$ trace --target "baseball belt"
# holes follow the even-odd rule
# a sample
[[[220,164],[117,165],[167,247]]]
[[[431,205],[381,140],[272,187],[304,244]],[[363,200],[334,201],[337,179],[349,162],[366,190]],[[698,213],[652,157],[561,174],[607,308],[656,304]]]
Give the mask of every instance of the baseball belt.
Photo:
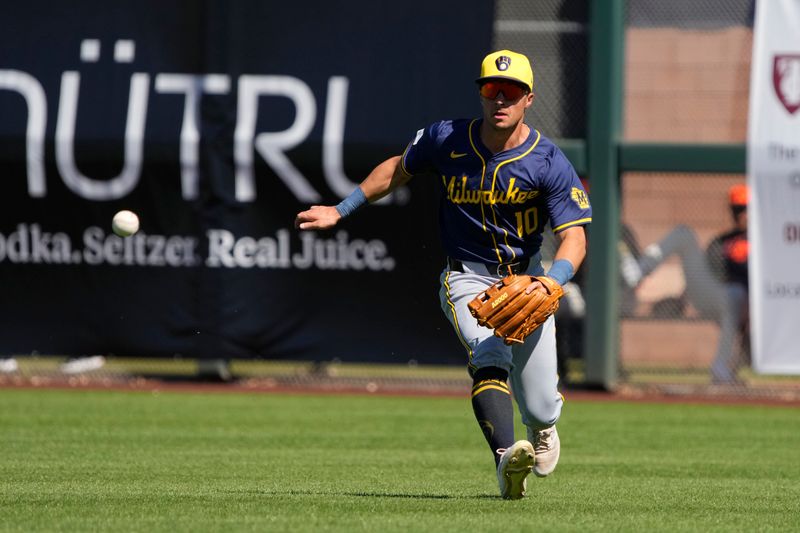
[[[478,263],[484,266],[490,275],[496,275],[502,277],[512,274],[520,274],[526,272],[530,263],[530,259],[526,259],[513,263]],[[447,261],[449,271],[463,272],[470,270],[465,270],[463,262],[454,258],[448,257]]]

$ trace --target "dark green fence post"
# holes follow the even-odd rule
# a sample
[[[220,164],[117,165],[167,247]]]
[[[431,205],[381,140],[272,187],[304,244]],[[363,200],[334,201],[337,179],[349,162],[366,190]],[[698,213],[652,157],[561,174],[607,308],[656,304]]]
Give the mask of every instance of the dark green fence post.
[[[617,380],[619,339],[618,308],[618,260],[617,243],[619,234],[620,204],[618,150],[621,139],[624,48],[624,0],[592,0],[590,11],[590,60],[588,105],[589,117],[587,152],[591,200],[593,207],[593,221],[589,230],[589,250],[586,334],[584,339],[585,377],[587,385],[609,389],[613,388]]]

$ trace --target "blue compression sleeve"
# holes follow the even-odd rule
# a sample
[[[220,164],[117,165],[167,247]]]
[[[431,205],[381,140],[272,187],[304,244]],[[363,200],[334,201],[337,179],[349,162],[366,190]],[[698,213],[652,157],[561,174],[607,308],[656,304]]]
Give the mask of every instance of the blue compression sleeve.
[[[344,218],[352,214],[360,208],[368,203],[368,201],[364,193],[360,187],[356,187],[354,191],[346,198],[344,199],[335,207],[342,218]]]
[[[574,268],[570,261],[565,259],[559,259],[554,261],[550,269],[546,275],[554,279],[562,286],[572,279],[574,275]]]

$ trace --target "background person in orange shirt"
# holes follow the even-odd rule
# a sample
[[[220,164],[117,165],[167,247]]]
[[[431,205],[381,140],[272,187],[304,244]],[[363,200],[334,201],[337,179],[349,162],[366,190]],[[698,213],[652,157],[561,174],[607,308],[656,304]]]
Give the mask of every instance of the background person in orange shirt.
[[[686,283],[686,298],[702,316],[716,320],[720,326],[719,340],[711,370],[713,383],[737,383],[737,372],[749,359],[748,266],[749,248],[747,238],[747,207],[749,199],[749,188],[742,183],[729,188],[729,204],[734,226],[714,238],[704,253],[700,248],[694,231],[689,226],[679,225],[658,242],[647,246],[638,260],[630,255],[622,255],[621,273],[626,284],[633,289],[671,255],[676,254],[680,257]]]

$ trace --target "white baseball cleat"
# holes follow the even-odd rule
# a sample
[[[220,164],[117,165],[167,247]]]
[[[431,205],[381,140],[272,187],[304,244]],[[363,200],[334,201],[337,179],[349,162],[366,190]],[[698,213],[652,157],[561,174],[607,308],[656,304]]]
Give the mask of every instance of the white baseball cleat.
[[[533,446],[536,459],[536,463],[533,471],[536,476],[541,477],[545,477],[552,473],[556,467],[560,456],[560,440],[555,426],[540,430],[534,430],[528,426],[527,433],[528,437]]]
[[[527,477],[533,469],[535,460],[534,448],[528,440],[519,440],[507,449],[499,449],[495,452],[501,455],[500,461],[497,468],[497,475],[501,496],[505,499],[519,499],[525,496]]]

